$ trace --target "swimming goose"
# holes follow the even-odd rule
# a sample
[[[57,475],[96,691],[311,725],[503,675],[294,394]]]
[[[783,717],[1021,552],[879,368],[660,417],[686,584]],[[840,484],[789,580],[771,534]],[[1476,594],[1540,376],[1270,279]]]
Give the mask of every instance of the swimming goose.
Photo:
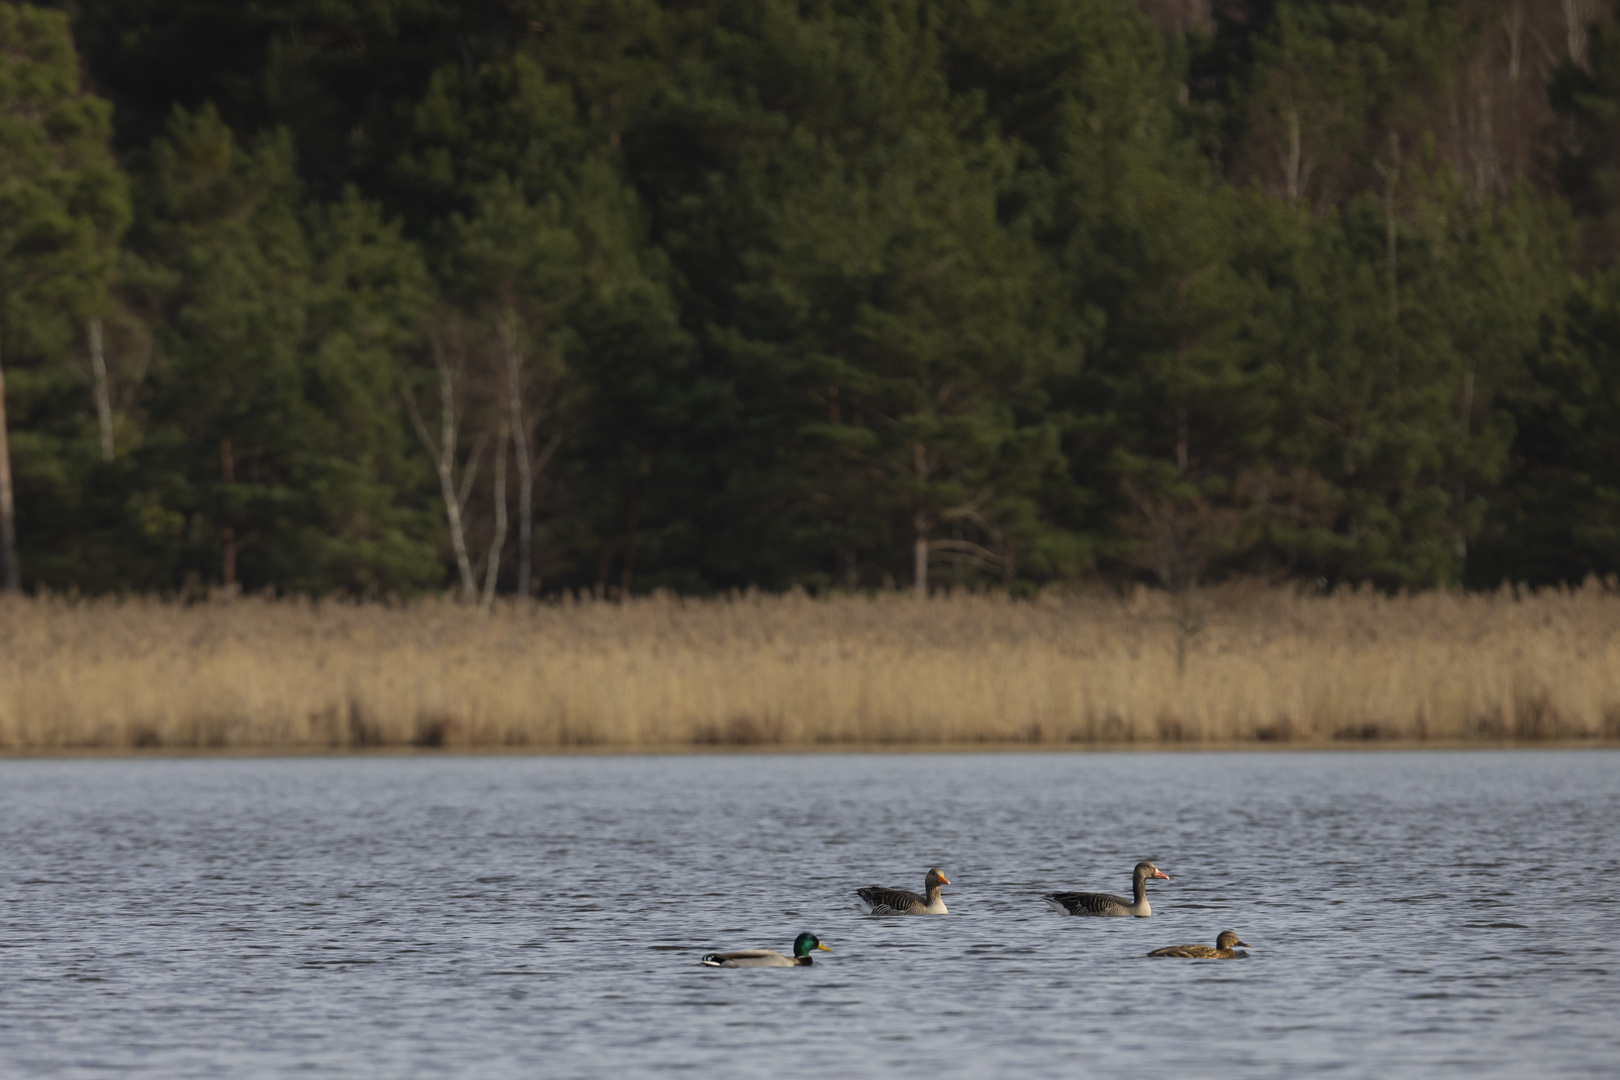
[[[831,947],[824,944],[811,932],[800,933],[794,943],[794,956],[789,957],[773,950],[757,949],[705,954],[699,962],[706,966],[723,968],[809,966],[813,965],[813,959],[809,954],[812,949],[832,952]]]
[[[1219,933],[1215,947],[1195,944],[1161,948],[1150,952],[1147,956],[1160,956],[1190,958],[1231,958],[1248,955],[1234,952],[1234,946],[1248,947],[1246,943],[1242,942],[1234,931],[1229,930]]]
[[[905,914],[946,914],[947,909],[940,895],[940,885],[951,883],[938,867],[928,869],[925,879],[926,897],[904,890],[873,886],[856,890],[863,913],[878,915]]]
[[[1133,875],[1134,903],[1114,894],[1079,892],[1047,893],[1042,899],[1054,910],[1070,916],[1127,916],[1148,917],[1152,913],[1146,894],[1146,881],[1149,877],[1169,880],[1168,875],[1160,871],[1152,861],[1142,861],[1136,865]]]

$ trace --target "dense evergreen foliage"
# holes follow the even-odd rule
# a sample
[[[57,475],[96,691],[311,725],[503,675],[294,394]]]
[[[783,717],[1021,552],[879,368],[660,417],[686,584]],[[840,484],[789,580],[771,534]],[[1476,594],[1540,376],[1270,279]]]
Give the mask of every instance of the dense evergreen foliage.
[[[1218,0],[1212,4],[1114,0],[365,0],[76,0],[59,8],[0,2],[0,487],[13,581],[28,589],[167,590],[213,586],[375,594],[453,587],[469,600],[549,591],[966,585],[1019,589],[1095,574],[1181,587],[1237,573],[1408,586],[1571,580],[1620,567],[1620,22],[1599,0]]]

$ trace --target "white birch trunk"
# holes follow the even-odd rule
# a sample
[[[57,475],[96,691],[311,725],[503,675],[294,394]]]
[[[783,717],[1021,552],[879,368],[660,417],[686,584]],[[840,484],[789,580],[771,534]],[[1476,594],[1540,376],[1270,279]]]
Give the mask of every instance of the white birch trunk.
[[[101,457],[105,464],[114,461],[114,444],[113,421],[108,374],[103,351],[103,322],[99,317],[89,320],[88,331],[91,364],[93,373],[95,402],[97,410],[100,438]]]
[[[16,548],[15,514],[7,421],[5,407],[5,383],[3,362],[0,362],[0,568],[3,581],[0,585],[6,593],[20,592],[20,577]]]
[[[1401,173],[1401,151],[1398,133],[1392,131],[1390,135],[1391,165],[1375,159],[1374,166],[1386,181],[1384,204],[1386,231],[1386,275],[1388,312],[1391,326],[1390,355],[1397,399],[1399,395],[1399,321],[1400,311],[1398,281],[1398,240],[1396,200]]]
[[[1567,47],[1569,59],[1578,66],[1585,68],[1587,59],[1587,28],[1593,17],[1589,0],[1562,0],[1562,8],[1566,27]]]
[[[522,404],[522,384],[521,379],[522,355],[518,339],[515,313],[507,311],[501,329],[506,360],[506,371],[510,429],[514,445],[514,455],[518,473],[518,520],[520,545],[517,590],[518,596],[527,597],[531,591],[532,557],[532,514],[533,468]]]
[[[492,607],[497,583],[501,556],[508,527],[506,476],[507,443],[510,432],[503,416],[497,440],[493,492],[495,523],[485,569],[485,578],[480,609],[486,612]]]
[[[477,598],[477,585],[468,555],[461,509],[462,505],[454,480],[454,468],[457,443],[457,426],[454,407],[454,381],[448,364],[436,347],[434,361],[439,379],[442,424],[440,445],[435,446],[412,396],[408,392],[405,396],[408,413],[426,450],[434,460],[440,483],[453,550],[456,560],[463,600],[470,602]]]
[[[1297,110],[1290,102],[1286,110],[1288,141],[1288,150],[1283,162],[1285,177],[1286,198],[1291,206],[1299,199],[1301,183],[1302,145],[1299,118]]]
[[[928,594],[929,552],[929,543],[920,519],[914,523],[915,532],[914,543],[914,592],[918,599],[926,599]]]
[[[914,517],[913,525],[914,531],[913,556],[914,568],[914,592],[918,599],[926,599],[928,594],[929,548],[927,521],[920,510]],[[928,466],[926,450],[920,442],[913,445],[914,457],[914,466],[919,482],[925,482],[928,475]]]
[[[1525,15],[1522,2],[1515,0],[1503,17],[1503,29],[1507,36],[1509,45],[1508,70],[1510,80],[1517,82],[1520,76],[1522,64],[1522,40]]]

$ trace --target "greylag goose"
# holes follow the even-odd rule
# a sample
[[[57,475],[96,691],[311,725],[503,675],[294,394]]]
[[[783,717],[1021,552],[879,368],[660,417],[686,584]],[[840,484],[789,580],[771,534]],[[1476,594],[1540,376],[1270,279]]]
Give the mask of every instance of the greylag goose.
[[[863,913],[877,915],[920,914],[946,914],[947,910],[940,893],[940,885],[951,883],[938,867],[928,869],[925,879],[926,897],[904,890],[873,886],[856,890]]]
[[[1169,876],[1160,871],[1152,861],[1142,861],[1136,865],[1133,876],[1134,903],[1114,894],[1081,892],[1068,892],[1045,894],[1042,899],[1053,909],[1063,914],[1074,916],[1125,916],[1148,917],[1152,913],[1146,894],[1146,882],[1149,877],[1169,880]]]
[[[1222,931],[1218,936],[1215,947],[1196,944],[1173,946],[1153,950],[1147,956],[1159,956],[1189,958],[1231,958],[1248,955],[1234,952],[1234,946],[1248,948],[1247,944],[1241,941],[1233,930]]]
[[[712,953],[704,955],[700,962],[705,966],[725,968],[805,966],[813,965],[813,958],[809,955],[812,949],[832,952],[830,947],[820,942],[816,935],[806,932],[800,934],[794,942],[794,954],[791,958],[776,951],[762,949]]]

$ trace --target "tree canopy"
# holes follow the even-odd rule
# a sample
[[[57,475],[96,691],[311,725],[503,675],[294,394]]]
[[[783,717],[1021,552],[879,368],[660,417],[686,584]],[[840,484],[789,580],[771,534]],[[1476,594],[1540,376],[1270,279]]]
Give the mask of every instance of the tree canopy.
[[[375,595],[448,588],[485,602],[508,592],[979,587],[1023,591],[1089,576],[1183,588],[1234,574],[1407,587],[1567,581],[1620,571],[1620,23],[1610,2],[1534,5],[1518,0],[1012,0],[725,0],[700,6],[648,0],[76,2],[66,6],[0,3],[0,434],[0,503],[15,495],[14,585],[94,591],[236,588]]]

